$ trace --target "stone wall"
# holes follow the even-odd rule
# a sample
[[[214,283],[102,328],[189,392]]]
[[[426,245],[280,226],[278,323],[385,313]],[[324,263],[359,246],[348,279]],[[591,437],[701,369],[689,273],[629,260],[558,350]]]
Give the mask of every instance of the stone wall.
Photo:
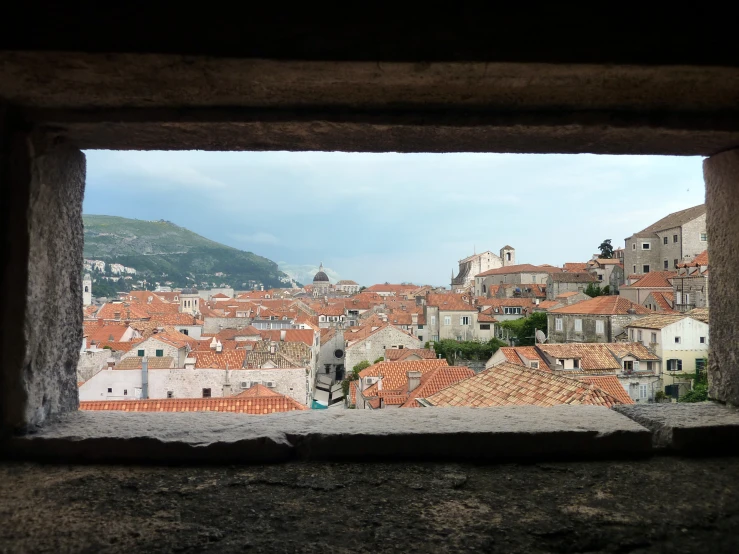
[[[440,323],[439,327],[440,331],[439,335],[441,340],[447,339],[458,340],[475,340],[478,336],[478,327],[477,323],[478,317],[478,312],[474,311],[445,311],[439,310],[439,317]],[[470,322],[466,325],[461,323],[462,317],[467,317]],[[448,317],[449,324],[446,323]]]
[[[252,318],[234,318],[205,317],[202,332],[202,334],[210,335],[217,334],[220,330],[227,329],[235,329],[244,328],[252,324]]]
[[[211,369],[149,369],[148,374],[149,399],[166,399],[168,391],[172,391],[174,398],[202,398],[204,388],[211,389],[211,397],[220,397],[232,395],[242,393],[241,383],[259,381],[263,384],[271,380],[276,386],[271,390],[290,397],[307,406],[308,397],[307,376],[305,368],[287,369],[233,370]],[[117,370],[101,370],[79,388],[80,400],[134,399],[135,389],[142,387],[142,370]],[[226,375],[228,371],[230,388],[226,387]]]
[[[89,351],[81,352],[77,366],[77,378],[78,382],[84,382],[88,380],[99,371],[107,367],[107,359],[112,358],[118,361],[122,357],[121,353],[106,349],[99,351]]]
[[[411,348],[415,349],[422,348],[421,342],[416,338],[391,326],[388,326],[357,342],[346,348],[346,365],[348,372],[358,363],[365,360],[371,363],[376,359],[384,356],[386,348],[401,345],[405,348]],[[350,339],[349,334],[345,338]]]
[[[0,385],[2,392],[2,426],[5,431],[20,430],[41,424],[56,414],[77,409],[77,366],[82,335],[82,257],[83,233],[81,213],[86,169],[84,156],[79,150],[63,143],[54,144],[22,134],[3,134],[3,114],[0,112],[0,178],[3,188],[2,216],[3,234],[3,349]]]
[[[687,223],[683,227],[682,237],[683,245],[682,252],[684,261],[692,261],[696,256],[704,251],[708,249],[708,241],[700,241],[701,233],[707,233],[706,220],[707,213]]]
[[[186,356],[186,352],[184,348],[178,348],[172,345],[160,341],[150,336],[150,338],[142,342],[127,352],[123,354],[122,359],[130,358],[139,356],[139,351],[144,350],[144,356],[153,358],[156,357],[157,350],[163,351],[163,357],[170,357],[174,358],[175,367],[184,368],[184,361]]]

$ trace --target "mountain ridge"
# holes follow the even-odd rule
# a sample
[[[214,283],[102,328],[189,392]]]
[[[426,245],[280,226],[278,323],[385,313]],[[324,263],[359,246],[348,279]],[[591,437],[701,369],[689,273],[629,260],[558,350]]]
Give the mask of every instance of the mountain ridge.
[[[248,289],[260,284],[267,288],[290,286],[290,278],[278,268],[277,264],[268,258],[222,244],[202,236],[186,228],[165,220],[151,221],[96,214],[84,214],[84,258],[102,260],[107,264],[116,263],[136,269],[137,273],[134,279],[162,283],[171,282],[174,287],[191,286],[230,286],[236,289]]]

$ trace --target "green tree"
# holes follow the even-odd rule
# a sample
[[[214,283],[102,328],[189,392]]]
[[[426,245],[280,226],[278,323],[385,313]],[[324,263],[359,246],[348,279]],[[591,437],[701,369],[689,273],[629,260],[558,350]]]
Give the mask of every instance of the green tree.
[[[594,283],[590,283],[583,293],[591,297],[597,297],[603,295],[603,291],[601,290],[600,286]]]
[[[610,285],[606,285],[601,291],[602,293],[602,295],[610,295]]]
[[[703,402],[708,400],[708,388],[707,384],[700,383],[695,385],[693,389],[684,395],[680,397],[678,401],[681,402],[691,403],[698,402]]]
[[[613,248],[611,243],[611,239],[607,239],[602,242],[598,248],[600,250],[602,259],[613,259]]]
[[[486,361],[497,351],[500,346],[506,346],[506,343],[494,338],[487,342],[477,341],[459,341],[448,339],[441,340],[434,343],[434,349],[437,355],[446,359],[451,365],[458,359],[477,361]]]
[[[505,321],[500,324],[502,328],[506,329],[510,332],[509,337],[512,338],[517,346],[530,346],[535,344],[535,331],[540,330],[546,334],[547,332],[547,314],[544,312],[536,312],[527,317],[514,320]]]
[[[353,368],[353,373],[354,379],[358,379],[359,377],[359,373],[363,370],[371,366],[370,362],[366,360],[364,360],[356,364]]]
[[[373,365],[381,362],[384,361],[384,356],[383,358],[382,356],[373,361]]]

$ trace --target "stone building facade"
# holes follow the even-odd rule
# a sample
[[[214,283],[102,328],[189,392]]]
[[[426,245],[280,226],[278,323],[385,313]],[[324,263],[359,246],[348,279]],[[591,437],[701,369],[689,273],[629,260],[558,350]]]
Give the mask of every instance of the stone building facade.
[[[364,338],[353,342],[350,335],[345,334],[344,337],[349,343],[345,350],[346,354],[346,365],[347,371],[351,371],[354,366],[360,362],[365,360],[371,363],[380,357],[384,357],[385,349],[402,347],[416,349],[424,347],[419,339],[391,325],[387,325],[374,331]]]
[[[602,296],[564,307],[551,310],[548,314],[548,343],[565,343],[572,342],[585,343],[590,342],[607,343],[616,342],[625,336],[625,327],[637,319],[655,313],[646,308],[618,296]]]
[[[553,300],[562,293],[573,292],[584,292],[590,284],[600,284],[597,277],[587,272],[580,272],[566,273],[562,272],[549,275],[546,282],[546,295],[547,300]]]
[[[177,346],[165,340],[160,340],[155,336],[153,336],[137,344],[122,356],[121,359],[133,357],[172,357],[175,362],[176,366],[180,368],[184,367],[184,363],[187,356],[187,348],[184,346]]]
[[[637,233],[625,239],[624,268],[626,275],[648,273],[652,271],[675,270],[679,264],[692,260],[707,248],[708,240],[706,226],[706,208],[704,204],[673,213]]]
[[[148,397],[154,399],[177,398],[192,398],[233,396],[255,384],[271,384],[270,389],[283,395],[288,396],[305,405],[309,403],[308,375],[305,368],[271,369],[236,369],[232,370],[200,368],[196,369],[149,369],[148,374]],[[141,394],[142,382],[142,370],[112,370],[101,370],[79,388],[80,400],[119,400],[134,399]]]
[[[526,284],[546,284],[549,274],[562,272],[562,269],[551,266],[537,266],[529,264],[520,264],[489,270],[475,275],[474,282],[475,280],[474,292],[475,296],[482,296],[489,297],[492,295],[490,285],[513,284],[523,285]]]
[[[459,261],[459,269],[456,278],[452,272],[451,288],[452,292],[460,292],[474,283],[476,275],[489,270],[508,266],[515,265],[515,249],[508,245],[500,249],[499,256],[490,251],[488,251],[478,254],[474,254]]]

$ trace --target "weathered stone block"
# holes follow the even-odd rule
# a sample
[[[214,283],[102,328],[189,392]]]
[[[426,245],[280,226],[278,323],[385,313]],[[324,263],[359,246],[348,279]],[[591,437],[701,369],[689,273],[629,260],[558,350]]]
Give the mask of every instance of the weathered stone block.
[[[714,454],[734,453],[739,451],[739,409],[710,402],[704,403],[685,403],[633,405],[616,406],[615,410],[629,417],[653,432],[654,447],[665,448],[691,454]]]
[[[75,412],[31,435],[15,438],[8,446],[9,453],[15,457],[99,461],[161,462],[274,462],[291,459],[320,460],[420,459],[481,460],[610,457],[651,453],[651,435],[648,430],[626,417],[606,408],[586,406],[561,406],[550,408],[528,407],[494,408],[429,408],[371,411],[358,410],[293,412],[262,416],[216,413],[165,413]]]

